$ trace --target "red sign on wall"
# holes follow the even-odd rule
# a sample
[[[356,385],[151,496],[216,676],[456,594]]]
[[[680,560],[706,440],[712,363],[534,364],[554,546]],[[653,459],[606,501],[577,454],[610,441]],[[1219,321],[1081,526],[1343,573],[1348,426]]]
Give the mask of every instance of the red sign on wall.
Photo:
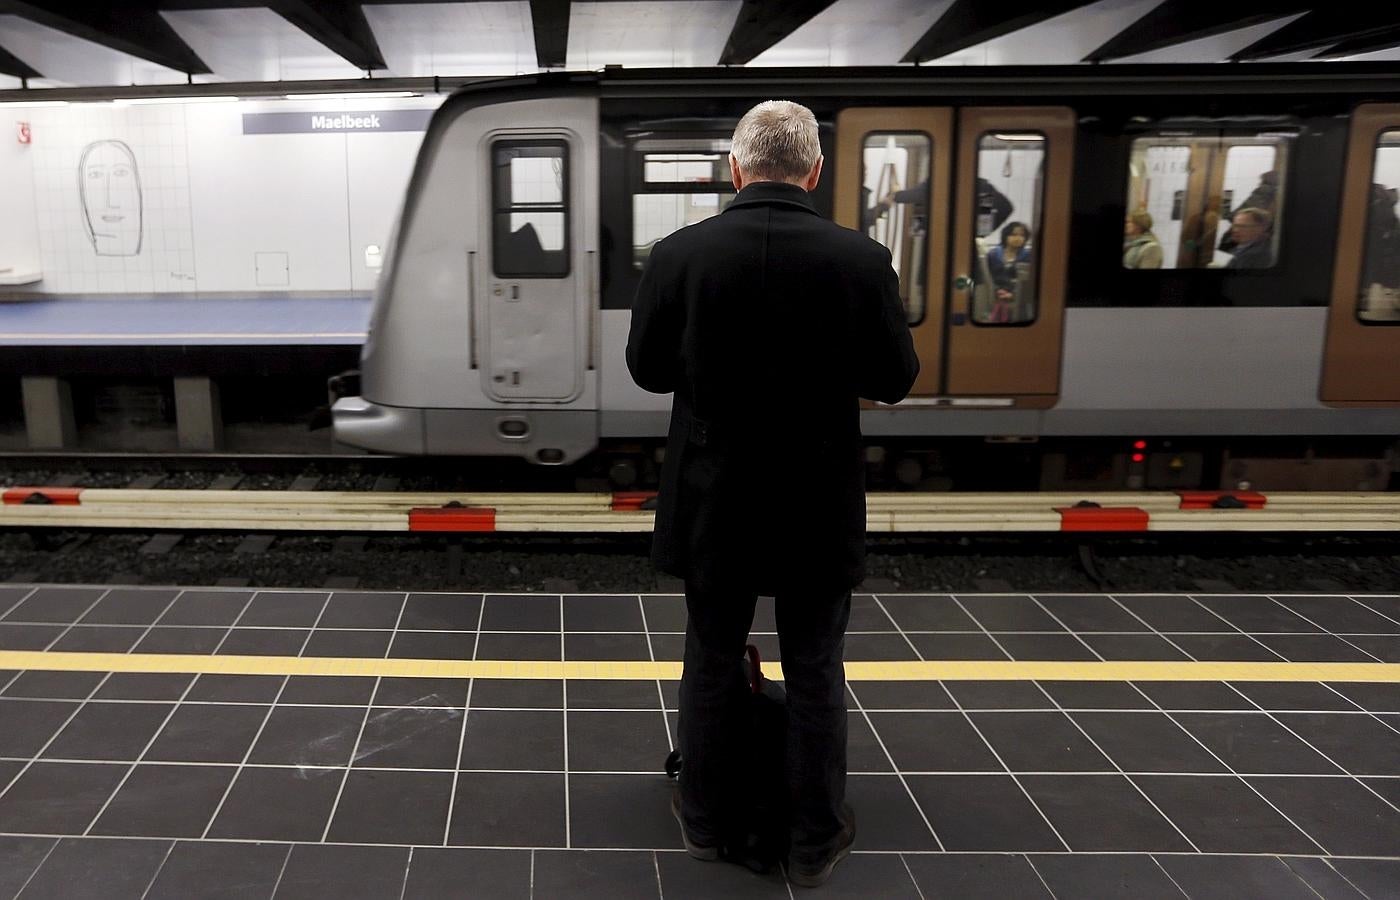
[[[17,139],[19,144],[31,144],[31,132],[29,122],[17,122],[18,130]]]

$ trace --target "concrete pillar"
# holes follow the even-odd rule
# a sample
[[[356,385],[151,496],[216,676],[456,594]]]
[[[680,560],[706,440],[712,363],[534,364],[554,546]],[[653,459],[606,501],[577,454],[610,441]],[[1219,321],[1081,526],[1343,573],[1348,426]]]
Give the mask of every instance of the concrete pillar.
[[[223,426],[218,388],[212,379],[200,376],[174,377],[178,444],[181,450],[215,451],[223,448]]]
[[[65,379],[48,376],[23,376],[22,381],[22,396],[28,444],[31,449],[60,449],[76,447],[77,434],[70,383]]]

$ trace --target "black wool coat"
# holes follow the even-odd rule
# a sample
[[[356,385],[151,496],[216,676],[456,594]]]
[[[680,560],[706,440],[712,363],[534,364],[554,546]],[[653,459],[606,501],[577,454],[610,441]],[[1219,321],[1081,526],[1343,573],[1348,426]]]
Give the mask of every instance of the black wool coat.
[[[802,187],[762,181],[743,187],[724,213],[677,231],[655,245],[644,269],[633,306],[626,361],[636,383],[648,392],[675,392],[657,507],[652,559],[660,570],[704,584],[733,587],[764,594],[803,589],[839,590],[855,586],[864,576],[866,517],[858,397],[893,403],[907,395],[919,369],[889,252],[878,243],[818,215]]]

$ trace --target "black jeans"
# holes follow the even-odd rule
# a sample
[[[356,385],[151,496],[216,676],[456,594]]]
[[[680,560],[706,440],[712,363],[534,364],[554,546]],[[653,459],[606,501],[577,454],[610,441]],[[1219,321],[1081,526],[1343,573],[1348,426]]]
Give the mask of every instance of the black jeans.
[[[819,857],[830,847],[841,829],[847,770],[847,728],[843,656],[845,632],[850,614],[850,590],[835,593],[789,592],[776,596],[776,614],[788,715],[786,775],[792,812],[791,845],[794,857]],[[686,595],[688,614],[683,676],[681,680],[679,733],[683,764],[680,780],[682,813],[694,839],[717,845],[745,827],[741,817],[737,773],[743,765],[746,690],[741,661],[754,614],[757,595],[742,589],[722,589],[688,580]]]

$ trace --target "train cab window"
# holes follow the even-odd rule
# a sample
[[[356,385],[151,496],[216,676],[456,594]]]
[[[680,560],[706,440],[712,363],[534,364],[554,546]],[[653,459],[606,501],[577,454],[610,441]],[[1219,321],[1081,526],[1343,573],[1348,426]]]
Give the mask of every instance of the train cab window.
[[[492,183],[493,203],[492,256],[494,273],[499,277],[530,278],[559,278],[569,274],[568,239],[568,168],[567,145],[562,141],[534,140],[502,140],[492,144],[493,174]]]
[[[1022,325],[1033,322],[1037,316],[1038,235],[1043,205],[1043,180],[1046,140],[1042,134],[987,133],[979,139],[975,200],[975,225],[971,264],[973,275],[972,322],[983,326]]]
[[[928,222],[930,199],[930,168],[932,157],[932,139],[925,133],[872,133],[865,136],[863,146],[861,196],[862,225],[867,235],[889,249],[899,281],[899,291],[910,326],[924,319],[927,295],[928,247]]]
[[[735,193],[731,180],[728,159],[730,138],[717,137],[643,137],[632,142],[631,155],[633,207],[633,266],[640,271],[658,241],[681,228],[714,216],[729,205]]]
[[[1232,270],[1269,269],[1276,265],[1282,228],[1284,190],[1292,133],[1265,133],[1222,136],[1219,132],[1152,135],[1134,140],[1131,153],[1124,230],[1122,266],[1129,269],[1222,268]]]
[[[1400,212],[1396,204],[1400,197],[1400,129],[1382,132],[1377,144],[1370,181],[1365,232],[1360,301],[1357,308],[1360,321],[1367,324],[1400,324]]]

